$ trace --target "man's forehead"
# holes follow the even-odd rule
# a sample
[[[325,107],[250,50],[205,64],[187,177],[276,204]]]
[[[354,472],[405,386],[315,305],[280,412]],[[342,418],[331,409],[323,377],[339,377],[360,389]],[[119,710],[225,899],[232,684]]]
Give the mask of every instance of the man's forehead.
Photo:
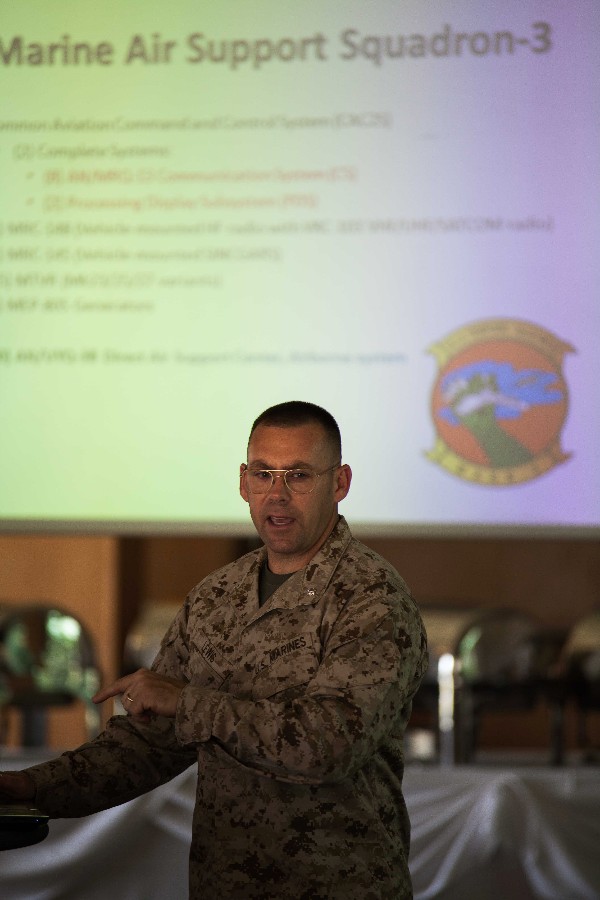
[[[302,425],[285,427],[281,426],[261,425],[257,426],[250,439],[248,447],[248,461],[257,461],[274,465],[275,462],[283,464],[281,457],[286,457],[285,466],[295,466],[300,463],[311,464],[319,459],[321,454],[327,451],[327,437],[323,428],[317,423],[309,423]]]

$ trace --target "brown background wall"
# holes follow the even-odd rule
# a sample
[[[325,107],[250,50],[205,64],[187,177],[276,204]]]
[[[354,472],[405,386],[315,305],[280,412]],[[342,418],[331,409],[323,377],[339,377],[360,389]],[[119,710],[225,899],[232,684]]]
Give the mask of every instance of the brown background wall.
[[[223,538],[163,537],[132,538],[0,535],[0,606],[35,600],[58,604],[80,618],[95,639],[104,680],[119,674],[124,636],[143,603],[162,602],[180,604],[188,590],[207,573],[237,557],[250,546],[243,541]],[[600,544],[599,540],[379,538],[360,537],[401,571],[420,603],[486,607],[507,607],[532,613],[544,626],[567,630],[581,617],[600,606]],[[546,710],[525,718],[517,716],[513,724],[488,725],[484,739],[493,744],[535,745],[546,739],[548,722]],[[55,747],[71,746],[84,738],[82,711],[76,708],[52,713],[49,739]],[[17,723],[12,724],[11,736],[16,736]]]
[[[114,538],[102,537],[15,536],[0,538],[0,607],[40,601],[48,605],[54,604],[77,617],[93,637],[96,645],[99,666],[104,676],[111,677],[118,667],[119,552],[118,543]],[[57,709],[50,717],[48,738],[52,746],[63,747],[84,739],[83,707],[78,704],[75,708],[67,707]],[[9,730],[9,744],[17,740],[19,722],[13,713]]]

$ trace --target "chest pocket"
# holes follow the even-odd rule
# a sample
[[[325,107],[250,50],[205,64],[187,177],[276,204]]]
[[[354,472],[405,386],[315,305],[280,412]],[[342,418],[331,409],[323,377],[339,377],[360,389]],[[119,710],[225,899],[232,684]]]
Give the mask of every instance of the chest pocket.
[[[188,675],[192,684],[215,689],[219,689],[230,672],[227,666],[225,658],[217,646],[203,631],[199,630],[194,636],[191,646],[191,650]]]
[[[309,633],[302,633],[297,636],[273,645],[265,646],[259,658],[252,684],[252,697],[257,700],[275,697],[279,700],[292,699],[302,693],[304,687],[316,674],[319,664],[319,659],[314,647],[313,636]]]

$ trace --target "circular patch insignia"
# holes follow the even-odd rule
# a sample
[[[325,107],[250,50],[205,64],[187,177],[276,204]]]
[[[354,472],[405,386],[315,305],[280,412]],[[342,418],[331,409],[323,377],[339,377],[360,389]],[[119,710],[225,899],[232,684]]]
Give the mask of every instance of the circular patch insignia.
[[[432,393],[431,412],[436,431],[435,446],[426,456],[459,478],[485,485],[508,485],[532,480],[571,457],[560,448],[560,439],[568,409],[568,392],[562,370],[564,356],[575,349],[541,327],[528,322],[508,319],[488,319],[462,327],[427,349],[436,357],[438,372]]]

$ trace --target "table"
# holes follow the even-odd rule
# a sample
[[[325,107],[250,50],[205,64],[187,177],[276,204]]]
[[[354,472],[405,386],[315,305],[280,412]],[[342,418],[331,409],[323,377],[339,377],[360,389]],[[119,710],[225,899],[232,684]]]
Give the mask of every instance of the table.
[[[405,793],[412,823],[412,844],[410,862],[416,900],[578,900],[600,900],[600,768],[580,766],[561,767],[480,765],[446,767],[410,764],[405,773]],[[182,900],[187,896],[187,859],[196,776],[194,767],[153,792],[119,807],[82,819],[51,821],[49,837],[38,846],[3,852],[0,859],[0,882],[5,900],[105,900],[110,896],[122,900]],[[41,751],[38,755],[0,759],[1,768],[19,768],[49,756]]]

